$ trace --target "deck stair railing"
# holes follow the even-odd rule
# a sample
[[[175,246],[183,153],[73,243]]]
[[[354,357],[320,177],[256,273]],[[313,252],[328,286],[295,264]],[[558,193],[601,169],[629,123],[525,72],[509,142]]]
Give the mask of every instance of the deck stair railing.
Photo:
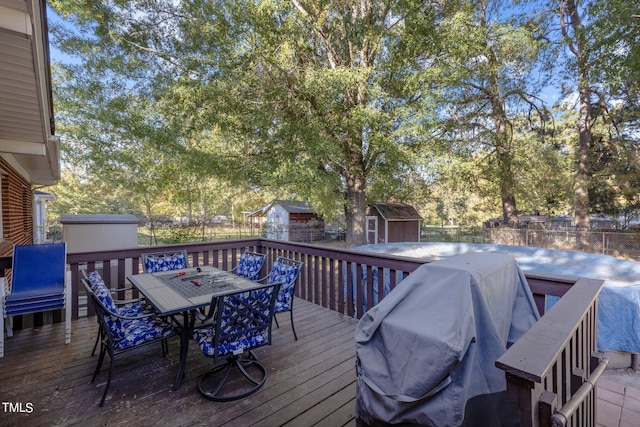
[[[597,297],[603,281],[533,273],[525,273],[540,312],[544,313],[546,295],[562,296],[557,304],[496,362],[496,366],[506,372],[509,399],[519,408],[521,426],[564,424],[582,426],[595,425],[595,381],[606,365],[606,361],[598,363],[597,351]],[[296,296],[351,317],[357,318],[387,295],[402,279],[428,260],[347,250],[307,244],[256,238],[176,245],[154,246],[153,252],[177,249],[187,249],[190,266],[212,265],[230,271],[237,263],[245,249],[267,254],[263,272],[268,272],[278,255],[305,262],[296,291]],[[101,269],[105,282],[111,286],[125,287],[127,275],[142,272],[141,254],[150,250],[147,246],[115,251],[68,253],[67,260],[72,288],[72,318],[79,318],[81,300],[79,281],[81,269]],[[0,257],[0,274],[11,267],[11,257]],[[85,312],[90,316],[94,314],[89,306]],[[61,321],[63,316],[56,316],[53,321]],[[577,402],[582,395],[586,398]]]
[[[574,285],[533,327],[496,361],[496,366],[505,371],[507,380],[507,396],[510,402],[519,409],[520,426],[596,426],[596,382],[607,366],[608,360],[597,353],[597,298],[604,281],[589,279],[575,279]]]

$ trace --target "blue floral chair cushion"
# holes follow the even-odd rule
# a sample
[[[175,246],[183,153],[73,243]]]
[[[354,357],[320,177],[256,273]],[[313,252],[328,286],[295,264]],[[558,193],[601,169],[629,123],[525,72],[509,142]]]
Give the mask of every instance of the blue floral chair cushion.
[[[123,320],[122,323],[123,336],[119,338],[114,338],[114,349],[120,350],[138,345],[148,341],[152,341],[161,338],[169,338],[173,333],[173,329],[171,325],[158,317],[152,316],[140,319],[130,320]]]
[[[262,344],[266,341],[266,336],[263,332],[252,336],[242,336],[232,341],[226,341],[218,345],[218,355],[224,355],[230,353],[238,354],[243,352],[247,349],[253,348]],[[209,357],[213,357],[215,353],[214,344],[214,328],[208,328],[195,331],[193,336],[195,340],[199,345],[204,354]]]
[[[111,292],[98,272],[95,271],[87,274],[88,280],[95,295],[102,304],[110,313],[122,316],[131,317],[136,317],[155,312],[153,308],[147,304],[139,301],[119,307],[115,303],[112,297]],[[108,318],[107,322],[115,340],[123,339],[127,333],[127,322],[132,322],[128,320],[122,320],[118,318]]]
[[[173,254],[155,255],[151,254],[146,256],[144,259],[144,268],[147,273],[152,273],[166,271],[185,269],[188,267],[186,256],[183,252],[178,252]]]
[[[268,283],[282,283],[281,287],[276,300],[275,308],[274,312],[286,311],[290,309],[292,296],[293,298],[294,285],[298,275],[298,267],[293,265],[286,265],[279,262],[275,262],[268,279]]]
[[[102,305],[111,313],[116,315],[120,314],[112,298],[110,289],[106,285],[98,272],[95,271],[88,274],[87,277],[94,293]],[[123,338],[125,334],[122,323],[119,318],[109,318],[106,323],[107,323],[114,339],[118,340]]]
[[[241,256],[236,270],[236,274],[241,277],[249,279],[253,279],[257,278],[261,270],[264,263],[265,255],[252,253],[248,252],[244,252]]]
[[[143,302],[135,302],[118,308],[119,315],[130,317],[136,317],[147,314],[153,313],[156,311],[150,305]]]
[[[114,314],[119,314],[118,310],[112,297],[109,289],[100,275],[96,270],[87,274],[88,279],[92,289],[100,301],[104,306],[109,311]]]
[[[256,290],[237,294],[230,297],[224,297],[224,308],[215,315],[221,315],[220,320],[215,322],[212,326],[195,330],[192,337],[199,345],[204,354],[209,357],[216,357],[216,324],[219,324],[218,335],[217,356],[222,356],[231,353],[235,355],[242,353],[246,350],[260,346],[267,342],[267,335],[271,322],[270,303],[273,293],[273,287],[265,290]],[[242,313],[247,309],[251,314],[246,316]]]

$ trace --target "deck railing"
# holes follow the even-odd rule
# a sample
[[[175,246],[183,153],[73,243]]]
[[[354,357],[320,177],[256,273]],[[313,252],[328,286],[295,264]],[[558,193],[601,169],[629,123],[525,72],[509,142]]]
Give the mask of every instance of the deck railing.
[[[508,400],[519,409],[520,426],[596,426],[596,391],[595,384],[609,362],[597,355],[597,297],[603,285],[602,280],[565,278],[574,284],[557,303],[505,353],[496,362],[496,366],[506,372]]]
[[[597,297],[603,281],[533,273],[525,273],[540,313],[544,313],[546,295],[563,296],[557,304],[495,363],[507,373],[508,394],[520,410],[521,425],[551,425],[551,416],[557,411],[554,422],[565,416],[569,420],[581,419],[577,425],[595,424],[595,390],[589,387],[597,373]],[[255,238],[214,242],[134,248],[112,251],[67,254],[67,260],[72,288],[72,318],[77,319],[80,313],[81,303],[79,280],[81,269],[100,269],[106,283],[113,287],[126,287],[126,275],[141,273],[141,253],[186,248],[191,266],[211,265],[228,271],[235,267],[243,251],[250,250],[268,254],[262,274],[266,276],[277,256],[283,256],[305,262],[295,294],[299,297],[357,319],[391,291],[404,278],[427,260],[347,250],[307,244]],[[0,257],[0,269],[11,267],[11,257]],[[587,395],[585,402],[576,406],[574,396]],[[86,311],[88,315],[93,315],[90,306]]]

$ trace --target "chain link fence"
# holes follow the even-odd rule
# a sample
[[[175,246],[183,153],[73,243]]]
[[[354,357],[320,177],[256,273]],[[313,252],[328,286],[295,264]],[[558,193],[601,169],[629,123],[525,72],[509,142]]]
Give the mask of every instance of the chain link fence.
[[[521,246],[530,246],[550,249],[575,250],[592,253],[601,254],[640,261],[640,233],[631,233],[603,231],[549,230],[529,229],[465,227],[423,227],[422,231],[421,240],[425,242],[446,242],[469,243],[498,244]]]

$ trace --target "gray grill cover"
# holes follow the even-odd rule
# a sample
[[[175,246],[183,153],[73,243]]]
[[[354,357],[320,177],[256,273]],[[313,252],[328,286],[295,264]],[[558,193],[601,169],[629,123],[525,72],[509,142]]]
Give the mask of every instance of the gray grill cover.
[[[467,253],[421,266],[412,273],[376,306],[363,315],[356,330],[357,374],[357,392],[356,415],[359,420],[371,424],[378,422],[397,424],[408,423],[429,426],[457,426],[463,423],[466,404],[472,397],[506,391],[505,373],[495,367],[495,360],[540,318],[524,275],[510,255],[495,253]]]

